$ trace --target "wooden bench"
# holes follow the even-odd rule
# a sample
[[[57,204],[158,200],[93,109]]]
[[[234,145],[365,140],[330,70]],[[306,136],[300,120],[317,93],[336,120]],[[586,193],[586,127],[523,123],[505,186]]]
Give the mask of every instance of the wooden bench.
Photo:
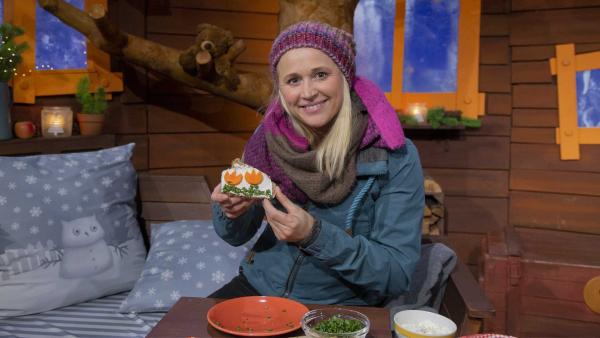
[[[211,219],[210,198],[210,190],[203,176],[180,176],[154,175],[150,173],[141,173],[139,177],[139,206],[140,224],[144,224],[145,235],[149,234],[149,224],[154,223],[187,219]],[[458,336],[477,333],[481,331],[484,318],[491,318],[494,314],[494,308],[464,263],[459,261],[449,281],[442,304],[441,313],[452,319],[459,326]],[[439,240],[443,242],[443,237]]]

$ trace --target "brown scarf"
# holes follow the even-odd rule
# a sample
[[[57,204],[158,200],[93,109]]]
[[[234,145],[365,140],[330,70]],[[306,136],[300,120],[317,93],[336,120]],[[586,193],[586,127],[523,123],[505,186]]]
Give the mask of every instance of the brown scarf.
[[[362,111],[363,105],[353,103],[351,140],[342,176],[336,179],[330,179],[328,175],[319,171],[316,165],[316,150],[298,151],[290,145],[287,139],[281,135],[267,135],[266,139],[268,148],[277,163],[291,180],[314,202],[326,204],[336,204],[342,201],[351,191],[356,181],[356,165],[357,151],[359,147],[368,123],[368,115]]]

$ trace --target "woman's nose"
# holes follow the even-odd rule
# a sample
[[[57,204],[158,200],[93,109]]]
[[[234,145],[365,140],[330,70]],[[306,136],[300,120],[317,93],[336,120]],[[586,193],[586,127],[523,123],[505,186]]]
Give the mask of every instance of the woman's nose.
[[[302,98],[305,99],[309,99],[313,98],[317,95],[317,91],[311,82],[312,81],[304,81],[302,85]]]

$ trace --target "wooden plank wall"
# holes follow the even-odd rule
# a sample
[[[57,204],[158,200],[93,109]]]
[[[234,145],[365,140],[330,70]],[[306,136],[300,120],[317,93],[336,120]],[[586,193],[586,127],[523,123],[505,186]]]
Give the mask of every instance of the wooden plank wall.
[[[514,0],[511,7],[510,38],[512,63],[513,117],[511,142],[510,209],[510,222],[517,227],[557,230],[576,233],[600,235],[600,154],[600,145],[582,145],[581,150],[581,159],[577,161],[560,161],[559,148],[555,143],[555,129],[558,125],[557,96],[556,79],[551,76],[547,60],[555,55],[555,44],[576,43],[576,53],[600,50],[600,1],[576,1],[560,0],[552,1],[530,0],[526,1]]]
[[[559,336],[597,336],[599,317],[588,310],[582,302],[582,285],[596,272],[599,263],[597,254],[594,249],[600,241],[600,145],[581,145],[581,160],[573,161],[560,161],[559,146],[555,144],[555,129],[558,125],[558,106],[556,80],[550,74],[548,59],[555,56],[555,44],[575,43],[576,53],[600,50],[600,0],[575,1],[571,0],[512,0],[509,26],[510,32],[512,99],[512,117],[509,221],[523,237],[535,239],[525,241],[526,256],[533,262],[550,261],[558,263],[552,266],[554,277],[546,277],[549,270],[547,265],[537,274],[533,271],[527,271],[522,282],[519,327],[519,336],[544,336],[552,332]],[[584,275],[588,268],[593,270],[580,281],[577,276]],[[555,284],[558,290],[553,290],[548,286]],[[567,272],[568,266],[574,266],[573,271]],[[572,296],[568,291],[573,288]]]

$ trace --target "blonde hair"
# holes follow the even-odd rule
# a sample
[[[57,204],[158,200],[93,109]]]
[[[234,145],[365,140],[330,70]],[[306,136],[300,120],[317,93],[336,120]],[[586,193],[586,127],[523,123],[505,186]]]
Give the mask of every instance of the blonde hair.
[[[343,98],[341,107],[330,129],[322,140],[317,139],[318,135],[308,127],[296,116],[290,112],[280,91],[278,91],[279,95],[279,100],[283,108],[290,116],[293,126],[297,132],[307,138],[311,145],[318,143],[316,149],[316,159],[317,169],[322,173],[326,173],[330,179],[335,179],[340,178],[345,167],[346,163],[346,158],[350,145],[352,126],[352,105],[349,86],[345,78],[343,78]]]

